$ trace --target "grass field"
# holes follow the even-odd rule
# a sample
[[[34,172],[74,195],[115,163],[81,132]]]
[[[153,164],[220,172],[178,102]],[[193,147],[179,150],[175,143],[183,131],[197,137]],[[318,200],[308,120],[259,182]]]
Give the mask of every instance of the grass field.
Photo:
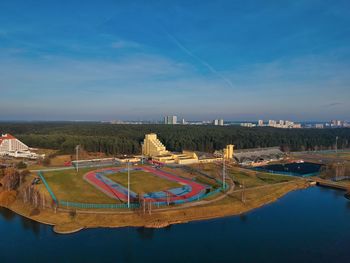
[[[136,170],[130,172],[130,189],[134,192],[139,194],[143,193],[147,193],[161,191],[173,188],[181,187],[182,185],[176,182],[170,181],[166,179],[161,178],[149,172],[141,171],[134,171]],[[120,172],[107,176],[112,180],[120,184],[125,187],[127,187],[127,172]]]
[[[350,161],[350,151],[341,151],[337,153],[334,152],[332,153],[327,152],[323,153],[318,152],[302,153],[295,152],[291,154],[294,158],[301,158],[306,160],[315,161],[317,162],[321,160],[332,161],[332,160],[337,161]]]
[[[251,173],[234,170],[235,169],[229,169],[229,174],[231,177],[236,183],[243,184],[248,188],[251,187],[260,186],[268,184],[272,184],[291,181],[296,179],[296,177],[287,176],[275,174],[271,174],[259,172],[255,172]]]
[[[232,166],[228,166],[226,170],[227,175],[233,179],[235,183],[240,185],[244,184],[248,188],[265,185],[291,181],[296,179],[295,177],[259,172],[241,168]],[[203,171],[204,172],[221,180],[221,169],[220,165],[213,163],[208,163],[210,164],[198,165],[194,166],[195,168]]]
[[[58,199],[61,200],[73,202],[90,203],[116,203],[116,200],[109,197],[105,194],[91,185],[83,179],[83,175],[89,171],[97,169],[95,168],[84,168],[79,170],[79,172],[77,175],[75,170],[70,170],[47,172],[43,173],[44,176],[50,187]]]

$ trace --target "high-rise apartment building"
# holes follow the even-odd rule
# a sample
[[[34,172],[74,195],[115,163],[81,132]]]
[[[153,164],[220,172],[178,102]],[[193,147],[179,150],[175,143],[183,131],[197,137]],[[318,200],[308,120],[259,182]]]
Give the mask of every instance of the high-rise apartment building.
[[[177,124],[177,116],[165,116],[164,119],[164,124]]]
[[[213,125],[218,126],[223,126],[224,124],[224,120],[222,119],[217,119],[213,120]]]

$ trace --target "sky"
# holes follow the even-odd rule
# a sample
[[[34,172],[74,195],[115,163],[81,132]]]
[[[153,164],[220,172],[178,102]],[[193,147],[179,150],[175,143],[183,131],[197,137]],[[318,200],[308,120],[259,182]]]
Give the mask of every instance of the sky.
[[[0,0],[0,120],[159,120],[165,115],[175,115],[188,120],[207,120],[218,118],[230,120],[285,119],[296,120],[311,120],[350,119],[350,1],[327,0],[204,1],[151,1],[64,1]]]

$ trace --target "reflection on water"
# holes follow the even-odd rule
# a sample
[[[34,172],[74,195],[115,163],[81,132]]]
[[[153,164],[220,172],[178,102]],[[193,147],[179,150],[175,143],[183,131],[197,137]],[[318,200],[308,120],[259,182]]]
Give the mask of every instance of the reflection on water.
[[[350,211],[350,199],[346,204],[347,209],[349,209]]]
[[[38,237],[40,233],[40,229],[42,226],[41,224],[37,222],[24,217],[18,215],[10,210],[6,208],[0,207],[0,220],[3,219],[6,221],[11,222],[16,221],[20,221],[20,225],[21,225],[23,230],[31,231],[34,235]]]
[[[33,234],[38,237],[40,233],[41,224],[35,221],[22,217],[21,216],[21,220],[22,226],[24,230],[28,230],[32,231]]]
[[[139,237],[144,240],[148,239],[152,239],[154,237],[154,233],[155,229],[151,228],[149,228],[139,227],[138,229],[137,227],[137,232]]]
[[[243,214],[239,215],[239,217],[242,223],[247,223],[248,219],[248,215],[246,214]]]
[[[0,247],[1,263],[8,262],[97,262],[168,262],[260,262],[278,263],[299,262],[317,263],[340,262],[350,262],[349,246],[350,242],[350,201],[344,198],[344,192],[326,188],[315,187],[292,192],[276,202],[242,215],[217,219],[192,222],[187,224],[179,224],[161,229],[142,228],[92,229],[85,230],[71,235],[58,235],[53,232],[51,227],[42,225],[17,215],[6,209],[0,209]]]
[[[16,216],[17,215],[8,209],[1,207],[0,208],[0,219],[5,219],[6,221],[10,221],[14,219]]]

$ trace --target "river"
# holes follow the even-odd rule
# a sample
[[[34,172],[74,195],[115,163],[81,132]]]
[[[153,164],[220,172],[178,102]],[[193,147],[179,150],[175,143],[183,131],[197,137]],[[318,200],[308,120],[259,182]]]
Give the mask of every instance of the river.
[[[280,262],[350,262],[350,201],[344,197],[344,192],[340,191],[317,187],[313,187],[308,189],[291,192],[276,202],[243,215],[176,225],[161,229],[130,228],[110,229],[90,229],[69,235],[59,235],[52,232],[52,227],[40,224],[24,218],[13,213],[6,209],[0,209],[0,262],[153,262]]]

